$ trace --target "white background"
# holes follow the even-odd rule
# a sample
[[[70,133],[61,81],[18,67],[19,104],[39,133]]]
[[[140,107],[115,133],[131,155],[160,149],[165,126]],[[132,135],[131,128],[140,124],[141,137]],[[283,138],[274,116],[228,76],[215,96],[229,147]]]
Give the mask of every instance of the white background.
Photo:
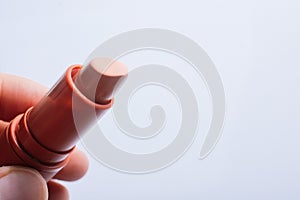
[[[222,138],[210,156],[203,160],[198,160],[201,141],[196,140],[184,157],[167,169],[154,173],[143,175],[130,175],[114,171],[102,165],[90,157],[91,165],[87,176],[75,183],[66,183],[70,191],[71,199],[98,199],[113,200],[122,199],[126,200],[145,199],[186,199],[233,200],[246,199],[275,200],[284,199],[295,200],[300,198],[300,128],[299,124],[300,106],[300,64],[299,60],[300,46],[300,4],[295,0],[247,0],[173,1],[175,0],[129,1],[114,0],[106,1],[70,1],[55,0],[51,1],[8,1],[0,0],[0,71],[27,77],[50,87],[70,64],[82,63],[92,50],[104,41],[116,34],[134,29],[146,27],[166,28],[186,35],[202,46],[215,63],[224,83],[227,101],[227,114]]]

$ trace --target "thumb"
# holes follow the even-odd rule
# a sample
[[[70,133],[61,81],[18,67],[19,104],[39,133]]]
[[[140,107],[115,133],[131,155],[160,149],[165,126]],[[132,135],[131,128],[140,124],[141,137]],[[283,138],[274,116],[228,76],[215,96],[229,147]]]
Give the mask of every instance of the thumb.
[[[48,198],[47,186],[46,182],[40,174],[36,171],[32,169],[23,167],[13,166],[9,166],[5,167],[0,167],[0,200],[16,200],[20,199],[25,200],[47,200]]]

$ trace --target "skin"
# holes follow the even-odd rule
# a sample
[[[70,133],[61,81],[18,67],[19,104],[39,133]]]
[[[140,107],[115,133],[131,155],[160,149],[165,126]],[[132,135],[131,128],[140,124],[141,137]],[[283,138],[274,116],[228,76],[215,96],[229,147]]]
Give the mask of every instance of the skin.
[[[12,180],[22,182],[27,182],[21,178],[23,177],[27,177],[28,180],[34,177],[35,182],[31,180],[31,184],[23,186],[27,189],[14,190],[15,195],[25,198],[32,199],[37,199],[64,200],[69,199],[68,191],[64,186],[59,183],[55,182],[55,179],[67,181],[74,181],[80,179],[86,172],[88,168],[88,158],[77,148],[72,154],[69,162],[54,178],[47,183],[44,181],[36,170],[20,167],[0,167],[0,182],[9,174],[15,175],[14,179],[10,179],[7,183],[12,183]],[[48,90],[47,88],[37,83],[30,80],[12,75],[0,73],[0,135],[3,132],[9,121],[19,114],[25,112],[30,107],[36,105]],[[11,192],[6,189],[1,189],[1,183],[0,185],[0,198],[6,196],[6,193]],[[20,171],[26,173],[26,176],[18,175]],[[13,182],[13,184],[19,184],[14,182]],[[33,184],[36,182],[36,185]]]

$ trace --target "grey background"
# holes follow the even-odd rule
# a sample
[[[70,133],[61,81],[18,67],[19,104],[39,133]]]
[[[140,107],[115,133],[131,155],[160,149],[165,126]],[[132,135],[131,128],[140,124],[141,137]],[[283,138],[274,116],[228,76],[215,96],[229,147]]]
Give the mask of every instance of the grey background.
[[[50,87],[70,64],[82,63],[93,49],[102,42],[114,35],[124,31],[145,27],[167,28],[186,35],[201,45],[215,63],[223,80],[227,101],[227,115],[222,137],[215,149],[205,160],[199,160],[199,151],[202,144],[205,131],[209,123],[209,100],[199,85],[203,85],[200,78],[194,77],[192,71],[183,71],[198,96],[199,109],[203,111],[198,137],[185,155],[173,165],[159,172],[143,175],[132,175],[115,172],[90,158],[91,166],[87,176],[78,182],[65,184],[70,188],[71,199],[172,199],[265,199],[299,199],[300,171],[300,129],[299,125],[300,79],[299,57],[300,47],[299,35],[300,31],[299,13],[300,5],[297,1],[274,1],[264,0],[240,1],[236,0],[188,1],[68,1],[8,1],[0,0],[0,66],[1,72],[7,72],[31,78]],[[107,122],[103,128],[111,141],[118,146],[133,152],[150,152],[162,147],[173,138],[179,120],[172,112],[167,118],[170,123],[162,137],[145,145],[127,138],[122,134],[117,135],[117,128]],[[145,102],[150,109],[152,102],[144,96],[159,91],[158,96],[167,95],[159,102],[166,106],[166,112],[170,111],[175,112],[172,106],[176,107],[176,99],[170,104],[166,103],[168,98],[173,99],[171,95],[161,89],[149,88],[149,90],[137,94],[136,101]],[[165,60],[163,55],[151,54],[147,56],[132,56],[130,63],[146,64],[155,58],[157,63],[164,64]],[[147,123],[147,113],[139,113],[135,103],[132,107],[132,119],[142,125]],[[174,69],[179,62],[170,58],[169,64],[174,64]],[[103,121],[111,121],[109,114]]]

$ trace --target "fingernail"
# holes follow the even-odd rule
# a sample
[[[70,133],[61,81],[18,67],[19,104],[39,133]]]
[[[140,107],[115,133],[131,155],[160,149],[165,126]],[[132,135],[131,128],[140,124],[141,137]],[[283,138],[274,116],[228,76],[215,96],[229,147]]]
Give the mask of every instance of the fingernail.
[[[37,171],[28,168],[11,166],[9,167],[0,167],[0,200],[11,200],[15,199],[32,200],[36,199],[47,200],[48,196],[46,181],[42,177]]]

